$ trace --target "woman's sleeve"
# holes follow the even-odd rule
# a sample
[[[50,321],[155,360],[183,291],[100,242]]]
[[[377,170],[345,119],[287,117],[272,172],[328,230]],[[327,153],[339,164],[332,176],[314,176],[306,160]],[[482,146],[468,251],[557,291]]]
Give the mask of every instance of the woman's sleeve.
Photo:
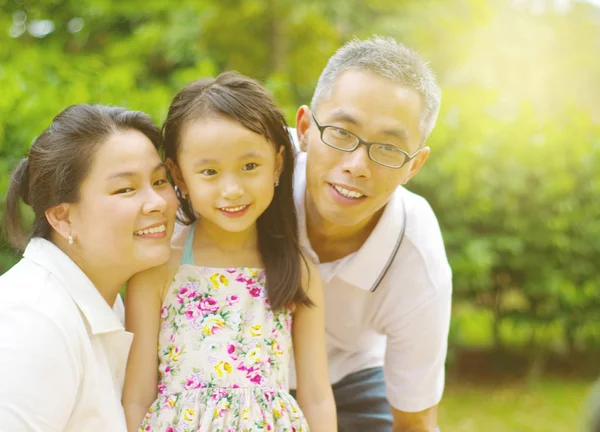
[[[0,370],[2,377],[0,384],[0,424],[2,430],[11,431],[44,432],[62,431],[71,415],[78,392],[81,370],[72,342],[56,320],[42,311],[28,305],[0,305]]]

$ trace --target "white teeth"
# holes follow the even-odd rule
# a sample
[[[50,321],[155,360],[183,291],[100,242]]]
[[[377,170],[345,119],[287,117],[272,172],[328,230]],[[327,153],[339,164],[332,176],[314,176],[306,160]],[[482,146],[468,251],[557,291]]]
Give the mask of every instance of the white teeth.
[[[351,191],[339,186],[335,185],[334,188],[342,195],[346,197],[353,198],[359,198],[364,196],[364,195],[360,193],[355,191]]]
[[[159,226],[148,229],[140,230],[133,233],[136,235],[141,235],[159,233],[164,232],[166,231],[166,227],[164,224]]]
[[[244,205],[242,206],[235,207],[221,208],[221,210],[228,212],[237,212],[242,210],[246,208],[248,206]]]

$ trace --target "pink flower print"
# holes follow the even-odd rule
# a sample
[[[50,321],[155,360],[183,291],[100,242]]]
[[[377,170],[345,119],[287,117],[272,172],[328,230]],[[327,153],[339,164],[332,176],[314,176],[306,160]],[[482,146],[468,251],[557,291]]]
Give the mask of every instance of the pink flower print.
[[[191,302],[193,303],[188,303],[186,306],[186,310],[185,314],[189,321],[195,321],[199,316],[203,315],[199,304],[195,302]]]
[[[258,365],[253,365],[253,366],[247,369],[247,372],[246,377],[253,383],[260,385],[262,381],[263,378],[260,369]]]
[[[235,361],[238,359],[238,355],[236,351],[236,347],[232,344],[229,344],[227,351],[230,356],[231,359]]]
[[[215,312],[219,309],[219,305],[216,299],[212,298],[213,297],[209,297],[202,300],[199,307],[203,312]]]
[[[163,306],[161,309],[161,318],[163,319],[167,318],[168,314],[168,310],[167,306]]]
[[[177,296],[178,298],[178,303],[181,304],[183,303],[184,298],[188,295],[190,290],[185,286],[181,288],[180,288]]]
[[[171,369],[170,365],[166,364],[161,364],[159,368],[159,369],[164,377],[167,378],[168,378],[170,374],[172,369]]]
[[[206,387],[206,385],[198,373],[195,373],[190,376],[186,378],[184,387],[186,390],[199,389]]]
[[[227,296],[227,298],[226,299],[229,306],[232,306],[238,303],[239,301],[239,297],[236,295],[230,295],[232,296]]]
[[[251,296],[256,298],[260,297],[261,293],[261,289],[259,287],[255,286],[252,288],[251,288],[249,292]]]
[[[242,282],[247,284],[251,283],[251,279],[246,278],[243,274],[244,273],[239,273],[236,277],[235,281],[236,280],[238,282]]]
[[[158,394],[162,395],[166,394],[167,388],[167,386],[162,382],[160,382],[158,386]]]
[[[232,274],[236,272],[238,270],[234,268],[227,268],[229,269],[225,269],[226,272]]]
[[[227,396],[228,392],[228,390],[224,388],[218,388],[212,393],[211,398],[216,401],[217,401],[223,398],[223,397]]]
[[[165,431],[166,432],[175,432],[175,429],[171,426],[170,426],[166,428]]]

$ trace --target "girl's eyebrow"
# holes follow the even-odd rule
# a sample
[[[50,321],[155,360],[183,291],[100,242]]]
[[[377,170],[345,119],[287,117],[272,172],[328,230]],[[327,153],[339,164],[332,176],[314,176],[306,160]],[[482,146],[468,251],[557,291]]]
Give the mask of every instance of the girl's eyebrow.
[[[219,162],[217,159],[211,158],[203,158],[196,160],[194,163],[194,167],[207,164],[216,164]],[[251,158],[259,158],[264,156],[264,154],[260,152],[254,151],[250,151],[246,153],[245,153],[239,157],[239,161],[240,160]]]

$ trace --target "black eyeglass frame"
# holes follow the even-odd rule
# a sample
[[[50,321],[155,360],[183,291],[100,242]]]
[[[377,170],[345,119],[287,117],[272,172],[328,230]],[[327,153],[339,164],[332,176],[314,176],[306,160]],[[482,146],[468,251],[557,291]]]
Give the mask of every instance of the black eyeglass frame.
[[[335,149],[346,152],[353,152],[361,145],[367,146],[367,152],[369,156],[370,160],[380,165],[393,169],[399,169],[416,157],[418,153],[422,150],[422,147],[417,150],[413,155],[411,155],[391,144],[365,141],[355,134],[345,129],[331,125],[321,125],[312,112],[311,114],[319,131],[322,142]],[[383,163],[374,159],[371,153],[371,148],[374,146],[382,146],[404,155],[404,161],[398,166],[394,166]],[[341,131],[350,135],[356,139],[356,144],[351,149],[341,148],[333,145],[324,140],[323,134],[329,128]]]

